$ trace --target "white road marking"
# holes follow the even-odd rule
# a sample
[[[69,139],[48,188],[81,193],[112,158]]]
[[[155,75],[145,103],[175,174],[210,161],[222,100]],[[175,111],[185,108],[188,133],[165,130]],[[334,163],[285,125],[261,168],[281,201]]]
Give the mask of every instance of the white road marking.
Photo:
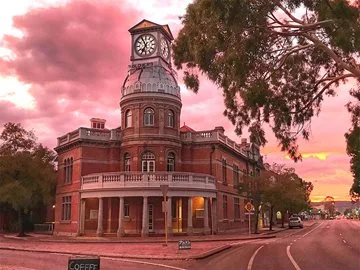
[[[309,234],[320,227],[323,223],[321,223],[313,229],[308,232],[301,237],[303,237],[307,236]]]
[[[291,262],[295,268],[297,270],[301,270],[301,269],[297,263],[295,261],[292,256],[290,252],[290,246],[287,246],[286,253],[287,251],[287,255]]]
[[[173,266],[169,265],[162,264],[149,262],[136,260],[129,259],[115,258],[103,256],[101,256],[101,258],[109,260],[120,261],[134,263],[149,265],[157,266],[170,269],[181,270],[186,270],[186,269]]]
[[[347,243],[346,240],[343,239],[342,241],[346,244]]]
[[[251,270],[252,268],[253,262],[255,257],[261,248],[265,247],[264,246],[260,246],[253,254],[249,261],[248,265],[247,270]]]

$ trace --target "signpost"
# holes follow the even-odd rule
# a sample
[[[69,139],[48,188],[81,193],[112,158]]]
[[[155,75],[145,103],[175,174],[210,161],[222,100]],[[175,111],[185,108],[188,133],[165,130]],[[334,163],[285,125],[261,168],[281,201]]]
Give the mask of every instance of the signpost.
[[[98,257],[75,257],[71,258],[70,256],[68,263],[68,270],[100,270],[100,258]]]
[[[166,198],[169,186],[167,185],[160,185],[160,188],[164,198],[163,199],[163,208],[165,223],[164,221],[165,231],[164,229],[165,235],[165,242],[164,246],[167,246],[168,239],[167,224],[167,206],[166,202],[167,202]]]
[[[248,219],[249,231],[249,236],[251,233],[251,214],[253,214],[252,211],[254,210],[254,206],[249,202],[247,202],[244,207],[247,212],[247,213],[244,214],[248,215]]]

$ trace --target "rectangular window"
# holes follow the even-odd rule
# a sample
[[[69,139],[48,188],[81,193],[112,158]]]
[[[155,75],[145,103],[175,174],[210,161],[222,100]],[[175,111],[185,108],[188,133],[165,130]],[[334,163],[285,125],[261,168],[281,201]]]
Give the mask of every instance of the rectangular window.
[[[227,166],[226,159],[222,159],[222,168],[223,180],[223,184],[226,184],[227,182]]]
[[[130,170],[130,158],[126,158],[124,164],[124,171],[129,172]]]
[[[228,209],[227,200],[227,196],[225,195],[223,195],[223,219],[227,219],[228,217]]]
[[[70,221],[71,219],[71,196],[64,196],[62,199],[62,216],[61,220],[66,221]]]
[[[130,208],[129,204],[124,204],[124,217],[130,217]]]
[[[167,171],[171,172],[174,171],[175,171],[175,160],[173,159],[168,159],[167,164]]]
[[[234,198],[234,218],[236,219],[240,219],[240,199],[238,198]]]
[[[234,164],[233,167],[233,185],[236,186],[239,184],[239,170],[238,166]]]

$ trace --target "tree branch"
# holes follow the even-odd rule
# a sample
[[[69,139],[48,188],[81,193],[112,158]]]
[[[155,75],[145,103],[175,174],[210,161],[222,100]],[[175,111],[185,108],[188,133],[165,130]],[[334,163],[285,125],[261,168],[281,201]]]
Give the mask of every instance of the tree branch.
[[[302,33],[303,36],[310,40],[319,47],[323,49],[337,64],[346,70],[350,72],[355,76],[352,77],[356,77],[360,78],[360,69],[346,63],[331,49],[327,46],[320,40],[315,36],[313,34],[307,33]]]
[[[324,93],[326,89],[327,89],[334,83],[340,80],[351,77],[357,77],[353,74],[347,73],[349,74],[345,74],[335,77],[331,77],[325,78],[321,80],[317,83],[315,87],[316,87],[322,82],[330,80],[315,96],[306,103],[303,107],[296,111],[292,111],[291,113],[293,114],[297,114],[300,113],[309,108],[312,103]]]

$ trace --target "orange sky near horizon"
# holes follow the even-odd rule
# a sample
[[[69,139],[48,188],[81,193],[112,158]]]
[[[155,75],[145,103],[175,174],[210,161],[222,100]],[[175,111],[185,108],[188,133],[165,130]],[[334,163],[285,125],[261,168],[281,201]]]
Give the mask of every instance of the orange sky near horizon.
[[[127,30],[141,20],[145,18],[160,24],[169,24],[175,37],[182,26],[179,17],[185,13],[185,9],[190,0],[151,0],[147,1],[135,0],[118,1],[110,0],[99,1],[43,0],[20,0],[7,3],[0,11],[2,22],[0,26],[0,126],[9,121],[20,122],[25,128],[34,130],[40,142],[51,148],[56,146],[56,138],[81,126],[88,126],[90,117],[98,117],[107,119],[107,127],[112,128],[119,126],[120,112],[119,107],[120,89],[130,63],[130,36]],[[321,201],[327,196],[331,196],[338,200],[349,200],[349,192],[352,182],[344,135],[350,127],[350,117],[344,105],[350,101],[349,89],[355,84],[351,81],[339,87],[335,97],[325,98],[320,115],[312,120],[312,130],[309,141],[299,140],[303,161],[295,163],[282,153],[269,127],[266,131],[268,143],[262,150],[265,162],[284,164],[289,167],[294,167],[298,175],[307,181],[312,181],[315,187],[311,197],[313,201]],[[182,81],[181,71],[178,71],[183,105],[181,121],[196,130],[208,130],[218,126],[224,126],[226,135],[239,143],[241,139],[233,133],[234,127],[223,115],[224,107],[221,90],[202,76],[199,93],[195,94],[186,89]],[[14,62],[16,72],[9,73],[1,59],[22,58]],[[248,136],[245,130],[244,137]],[[37,7],[42,9],[34,11]]]

